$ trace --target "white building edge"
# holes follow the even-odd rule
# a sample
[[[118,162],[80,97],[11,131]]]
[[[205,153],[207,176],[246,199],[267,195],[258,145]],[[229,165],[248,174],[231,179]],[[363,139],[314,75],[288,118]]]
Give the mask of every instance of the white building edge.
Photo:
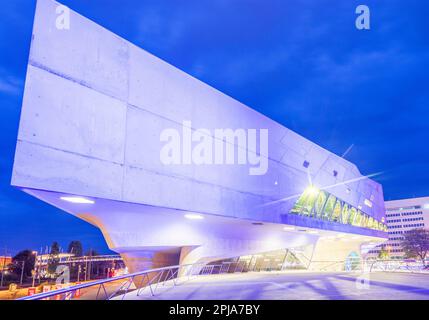
[[[343,261],[353,252],[359,254],[361,244],[378,244],[387,238],[384,222],[385,213],[382,189],[379,184],[361,175],[355,165],[333,154],[235,100],[190,76],[72,11],[69,29],[57,29],[58,3],[50,0],[38,0],[12,180],[13,185],[32,195],[100,228],[110,248],[121,254],[131,271],[180,263],[204,262],[287,248],[307,248],[302,251],[312,261]],[[267,159],[268,171],[265,175],[249,175],[249,165],[165,165],[160,161],[161,133],[167,128],[182,130],[185,121],[191,121],[193,130],[204,128],[212,132],[218,128],[269,130],[268,153],[260,155]],[[248,145],[234,145],[236,151]],[[308,268],[317,268],[317,264],[309,263]]]

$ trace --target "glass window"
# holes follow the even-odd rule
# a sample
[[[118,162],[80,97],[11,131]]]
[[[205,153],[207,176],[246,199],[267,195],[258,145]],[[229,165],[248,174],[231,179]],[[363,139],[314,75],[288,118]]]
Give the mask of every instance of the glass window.
[[[363,217],[362,227],[363,227],[367,228],[368,226],[368,215],[364,214]]]
[[[308,187],[299,198],[290,213],[298,214],[341,223],[378,230],[386,231],[387,227],[384,221],[378,221],[369,215],[345,203],[331,194],[313,187]]]
[[[337,201],[334,208],[332,216],[331,221],[336,222],[340,221],[342,209],[341,202],[342,201],[338,200]]]
[[[374,228],[375,230],[379,230],[379,222],[375,220],[374,223]]]
[[[361,226],[362,222],[362,213],[359,209],[356,214],[355,218],[353,222],[353,225],[357,226]]]
[[[303,193],[296,203],[294,207],[291,211],[291,213],[299,214],[300,213],[302,209],[305,204],[306,199],[306,195],[307,194]]]
[[[373,219],[370,215],[368,218],[367,225],[367,227],[371,229],[373,225]]]
[[[303,206],[303,210],[301,212],[302,215],[311,215],[313,207],[314,207],[316,199],[317,199],[319,192],[309,191],[307,191],[306,194],[307,194],[305,202]]]
[[[326,192],[322,191],[320,192],[315,204],[315,216],[319,218],[321,217],[325,203],[327,199],[327,197]]]
[[[352,224],[354,223],[355,217],[357,213],[357,212],[356,208],[352,207],[351,206],[348,222],[348,224]]]
[[[343,224],[347,224],[348,223],[349,207],[347,204],[344,204],[341,217],[341,221]]]
[[[331,215],[333,212],[334,206],[336,201],[336,197],[332,195],[330,195],[326,203],[323,214],[322,218],[325,219],[329,219]]]

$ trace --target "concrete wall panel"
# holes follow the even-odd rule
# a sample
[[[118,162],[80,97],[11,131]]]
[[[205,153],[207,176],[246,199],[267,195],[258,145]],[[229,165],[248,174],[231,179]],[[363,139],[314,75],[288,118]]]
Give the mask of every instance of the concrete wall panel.
[[[54,190],[60,192],[75,194],[80,194],[95,197],[107,197],[111,199],[120,200],[121,196],[122,176],[123,168],[121,165],[82,156],[22,141],[18,141],[17,147],[12,184],[19,187],[47,190]]]
[[[29,65],[27,76],[25,93],[19,135],[19,139],[70,152],[118,163],[123,163],[124,159],[126,104],[120,101],[38,68]]]
[[[70,29],[57,29],[57,9],[59,4],[53,1],[40,0],[37,4],[37,10],[33,33],[33,38],[30,58],[30,62],[50,69],[68,78],[100,91],[126,101],[128,94],[128,43],[119,37],[114,35],[95,23],[73,12],[70,17]]]

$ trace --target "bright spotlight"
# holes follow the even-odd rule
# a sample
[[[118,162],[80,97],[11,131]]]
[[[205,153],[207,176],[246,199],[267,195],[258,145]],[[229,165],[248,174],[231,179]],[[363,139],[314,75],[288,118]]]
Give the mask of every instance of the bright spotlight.
[[[201,215],[197,214],[187,214],[186,213],[185,218],[192,220],[201,220],[205,218]]]
[[[67,202],[78,204],[94,204],[95,202],[95,201],[81,197],[61,197],[60,199]]]
[[[307,186],[306,192],[312,195],[317,195],[319,193],[319,189],[313,185],[312,185],[308,187]]]

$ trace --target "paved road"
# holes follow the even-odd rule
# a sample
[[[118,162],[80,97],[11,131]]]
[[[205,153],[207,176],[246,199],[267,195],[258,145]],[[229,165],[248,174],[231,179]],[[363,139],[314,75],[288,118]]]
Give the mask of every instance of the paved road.
[[[324,299],[334,300],[351,299],[376,299],[380,300],[395,299],[405,300],[410,299],[420,299],[429,300],[429,274],[391,273],[375,272],[366,277],[360,274],[342,273],[317,273],[303,272],[292,273],[272,272],[270,273],[256,273],[232,274],[209,276],[202,276],[183,283],[175,288],[169,284],[165,286],[159,286],[155,297],[151,297],[146,289],[138,298],[135,292],[130,293],[124,298],[129,300],[144,299],[175,299],[179,300],[236,299],[263,300],[267,299],[280,300],[301,300]]]

